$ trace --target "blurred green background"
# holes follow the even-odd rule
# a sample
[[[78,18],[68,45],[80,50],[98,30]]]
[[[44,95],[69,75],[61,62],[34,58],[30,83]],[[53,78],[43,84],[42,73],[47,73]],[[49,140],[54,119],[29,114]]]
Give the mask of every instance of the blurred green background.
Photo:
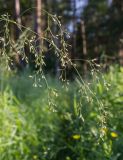
[[[8,0],[10,1],[0,0],[0,64],[0,160],[123,160],[123,96],[123,39],[122,41],[123,20],[122,16],[123,10],[123,0],[29,0]]]

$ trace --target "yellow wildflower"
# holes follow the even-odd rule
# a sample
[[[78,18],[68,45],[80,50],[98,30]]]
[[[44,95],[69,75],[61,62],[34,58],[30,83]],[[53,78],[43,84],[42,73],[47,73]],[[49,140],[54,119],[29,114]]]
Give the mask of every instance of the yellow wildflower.
[[[116,138],[118,137],[118,134],[116,132],[112,132],[110,133],[111,137]]]
[[[78,140],[82,137],[78,134],[76,134],[71,137],[75,140]]]

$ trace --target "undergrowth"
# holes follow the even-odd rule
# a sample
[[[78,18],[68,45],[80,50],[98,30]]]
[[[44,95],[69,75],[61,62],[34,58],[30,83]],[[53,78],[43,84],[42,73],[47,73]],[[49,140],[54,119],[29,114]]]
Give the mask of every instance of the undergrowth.
[[[103,75],[106,81],[111,83],[107,91],[104,83],[93,81],[90,87],[92,92],[95,93],[95,99],[86,89],[86,93],[82,92],[82,88],[80,89],[78,85],[79,81],[71,83],[65,89],[61,83],[50,78],[47,78],[49,84],[51,88],[51,92],[49,93],[49,89],[43,86],[42,88],[37,87],[33,87],[33,82],[27,75],[23,76],[3,76],[3,85],[0,96],[0,123],[1,128],[0,133],[0,150],[1,160],[7,159],[6,160],[20,159],[26,160],[33,159],[46,160],[44,159],[53,160],[60,160],[64,159],[79,160],[83,159],[87,160],[94,159],[123,159],[122,146],[122,142],[123,138],[122,133],[123,130],[122,125],[122,103],[123,99],[122,94],[122,89],[123,83],[121,78],[122,76],[122,69],[119,71],[112,69],[108,74]],[[104,110],[99,109],[99,100],[104,105]],[[51,101],[54,105],[53,106],[49,105],[48,94],[50,95]]]
[[[108,74],[102,74],[101,67],[95,64],[94,60],[90,61],[87,61],[91,68],[87,78],[85,80],[76,67],[70,60],[66,43],[64,37],[66,33],[62,29],[61,24],[57,17],[46,12],[48,19],[52,21],[58,28],[58,32],[55,36],[51,30],[49,24],[44,32],[45,33],[43,37],[41,37],[43,44],[48,43],[48,49],[47,46],[42,46],[41,54],[37,54],[35,43],[35,38],[36,34],[32,30],[21,25],[22,33],[17,41],[13,40],[10,35],[9,24],[17,25],[14,21],[10,20],[8,15],[3,15],[0,20],[3,24],[3,30],[4,36],[0,38],[1,44],[2,46],[0,50],[1,57],[0,60],[0,135],[0,156],[1,160],[35,160],[33,159],[42,160],[88,160],[92,159],[105,160],[119,160],[123,158],[122,145],[123,136],[122,135],[123,128],[121,123],[123,118],[121,114],[122,112],[122,68],[114,70],[112,67]],[[54,79],[44,74],[45,58],[45,52],[44,47],[47,51],[53,48],[54,53],[60,63],[61,68],[59,77],[55,78]],[[11,71],[16,67],[13,58],[18,55],[26,62],[26,71],[22,73],[18,73],[15,71]],[[28,44],[31,53],[34,57],[35,61],[35,68],[34,72],[30,72],[28,67],[30,64],[30,60],[24,51],[25,44]],[[66,68],[71,66],[75,71],[76,75],[73,82],[68,81],[66,77]]]

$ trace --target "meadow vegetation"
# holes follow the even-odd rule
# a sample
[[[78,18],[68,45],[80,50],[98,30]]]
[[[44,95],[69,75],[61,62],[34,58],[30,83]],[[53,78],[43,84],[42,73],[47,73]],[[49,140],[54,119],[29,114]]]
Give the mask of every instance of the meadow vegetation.
[[[9,19],[9,15],[7,14],[2,16],[0,20],[3,26],[1,33],[3,37],[0,37],[0,121],[0,160],[123,160],[123,124],[122,126],[123,118],[123,81],[122,77],[123,73],[123,67],[115,65],[116,66],[109,66],[103,70],[103,65],[94,63],[96,59],[89,60],[81,59],[83,63],[74,64],[74,60],[70,59],[69,46],[66,41],[69,34],[65,31],[56,15],[52,15],[46,12],[48,20],[53,23],[48,25],[42,37],[35,38],[39,35],[29,28],[19,25],[14,21]],[[20,30],[20,34],[17,40],[12,39],[10,28],[11,25],[15,25],[21,28]],[[55,36],[51,30],[53,25],[57,32]],[[53,72],[47,70],[55,63]],[[40,44],[38,47],[35,41],[40,39]],[[51,56],[48,60],[47,52]],[[53,62],[49,60],[52,56]],[[83,70],[81,65],[86,68]],[[49,68],[47,68],[47,64],[49,64]]]
[[[111,67],[108,73],[93,72],[93,76],[91,76],[91,80],[83,80],[82,83],[78,76],[75,81],[66,85],[55,79],[47,77],[47,82],[49,87],[47,87],[45,81],[41,79],[40,86],[34,84],[37,83],[26,73],[22,75],[15,74],[10,71],[8,72],[1,69],[0,76],[0,159],[3,160],[72,160],[88,160],[92,159],[105,160],[123,160],[123,129],[122,125],[123,119],[122,113],[123,107],[123,81],[122,77],[123,71],[123,67]]]

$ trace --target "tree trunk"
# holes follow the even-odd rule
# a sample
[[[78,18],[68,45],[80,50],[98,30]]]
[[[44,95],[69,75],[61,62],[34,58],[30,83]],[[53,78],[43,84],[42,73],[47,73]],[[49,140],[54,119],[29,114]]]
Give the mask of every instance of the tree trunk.
[[[81,27],[82,41],[83,50],[84,62],[83,67],[85,74],[87,70],[87,61],[86,63],[87,55],[87,48],[86,35],[85,28],[85,24],[83,20],[81,20]]]
[[[15,36],[14,37],[16,42],[18,39],[19,39],[21,27],[21,23],[20,10],[20,0],[16,0],[14,1],[15,13],[15,18],[16,24],[14,28],[15,30]],[[23,69],[23,64],[21,63],[21,59],[22,60],[20,55],[19,55],[17,50],[15,50],[17,49],[13,47],[13,52],[15,52],[15,56],[11,59],[13,59],[14,67],[13,69],[17,69],[19,71]]]
[[[41,12],[42,4],[41,0],[35,0],[35,4],[36,8],[35,13],[35,23],[34,30],[36,34],[36,46],[38,53],[40,52],[41,48]]]
[[[73,50],[72,57],[73,61],[74,61],[76,53],[76,0],[74,0],[72,1],[73,15]]]
[[[18,39],[19,37],[21,25],[21,21],[20,12],[20,0],[15,0],[15,15],[17,26],[15,30],[16,30],[15,39]]]

